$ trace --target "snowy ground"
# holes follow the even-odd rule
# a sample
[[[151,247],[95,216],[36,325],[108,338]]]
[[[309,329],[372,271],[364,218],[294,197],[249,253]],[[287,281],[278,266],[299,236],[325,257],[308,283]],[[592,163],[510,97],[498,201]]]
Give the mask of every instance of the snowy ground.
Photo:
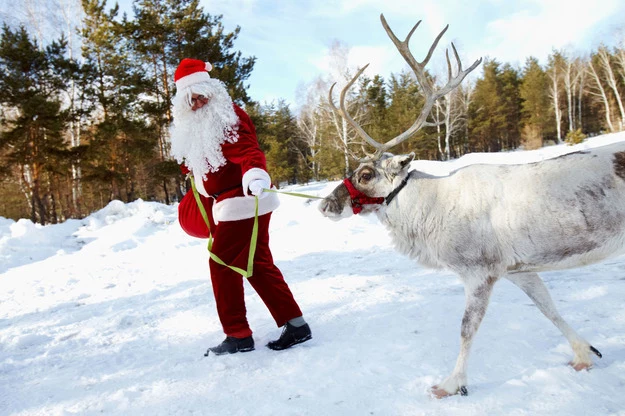
[[[566,365],[573,355],[565,339],[520,290],[504,280],[497,284],[489,310],[476,339],[469,365],[469,396],[436,400],[429,397],[428,388],[451,373],[458,351],[460,322],[464,305],[463,287],[451,273],[424,269],[393,251],[386,232],[374,217],[355,217],[336,223],[324,218],[304,199],[281,195],[282,205],[272,219],[272,249],[277,263],[285,275],[313,330],[313,340],[289,350],[276,353],[263,346],[280,334],[263,304],[247,284],[247,305],[257,347],[256,352],[204,358],[205,349],[223,340],[208,279],[206,242],[186,236],[177,225],[176,207],[138,201],[126,205],[116,201],[85,219],[44,227],[0,218],[0,415],[359,415],[625,415],[625,256],[573,271],[547,273],[543,276],[563,317],[604,354],[591,371],[578,373]],[[480,162],[520,163],[573,150],[562,146],[537,151],[490,155],[472,155],[450,163],[418,162],[415,166],[440,174],[464,164]],[[293,191],[325,195],[335,186],[334,182],[289,188]],[[625,138],[625,134],[596,139],[581,147]]]

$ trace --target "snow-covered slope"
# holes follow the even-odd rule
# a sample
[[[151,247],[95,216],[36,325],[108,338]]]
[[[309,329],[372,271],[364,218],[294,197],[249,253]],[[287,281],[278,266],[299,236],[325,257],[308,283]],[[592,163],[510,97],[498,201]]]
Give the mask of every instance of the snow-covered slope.
[[[140,201],[126,204],[116,201],[83,220],[42,227],[23,219],[17,222],[0,218],[0,415],[8,415],[410,415],[625,415],[625,257],[575,270],[543,274],[562,316],[605,355],[590,372],[576,372],[565,364],[573,357],[567,342],[521,291],[506,281],[497,284],[490,308],[475,341],[469,369],[469,396],[435,400],[428,396],[428,388],[450,374],[458,351],[460,322],[464,306],[463,287],[453,274],[425,269],[393,251],[385,231],[374,217],[353,217],[335,224],[318,214],[315,202],[282,195],[282,205],[272,217],[272,250],[313,331],[312,341],[278,353],[263,346],[281,333],[254,291],[246,283],[248,314],[258,348],[251,353],[204,357],[205,349],[224,339],[216,314],[208,272],[206,242],[186,236],[177,224],[176,207]],[[541,151],[469,156],[449,163],[415,162],[415,166],[439,175],[468,163],[525,163],[574,149],[555,146]],[[327,195],[336,183],[319,183],[287,190],[320,195]],[[623,134],[595,139],[582,146],[625,139]]]

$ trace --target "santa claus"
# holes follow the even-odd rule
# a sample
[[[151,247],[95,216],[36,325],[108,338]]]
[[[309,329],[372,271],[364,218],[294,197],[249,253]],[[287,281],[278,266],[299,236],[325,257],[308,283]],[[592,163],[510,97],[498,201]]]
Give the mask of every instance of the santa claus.
[[[174,121],[171,132],[172,154],[181,165],[183,173],[191,173],[202,203],[208,215],[210,231],[204,221],[192,192],[187,193],[179,205],[179,221],[185,232],[194,237],[207,238],[211,232],[214,241],[211,252],[228,265],[246,269],[256,205],[258,197],[258,236],[253,265],[253,275],[247,279],[266,305],[278,326],[284,328],[279,338],[266,345],[273,350],[282,350],[311,339],[311,331],[281,272],[274,264],[269,245],[269,223],[272,211],[279,206],[278,194],[265,191],[271,188],[271,180],[266,168],[266,158],[259,146],[254,126],[248,115],[232,101],[223,82],[210,77],[211,64],[199,60],[184,58],[173,75],[177,90],[173,100]],[[209,258],[210,274],[219,318],[226,336],[224,342],[207,350],[217,355],[254,350],[254,340],[246,317],[243,276]]]

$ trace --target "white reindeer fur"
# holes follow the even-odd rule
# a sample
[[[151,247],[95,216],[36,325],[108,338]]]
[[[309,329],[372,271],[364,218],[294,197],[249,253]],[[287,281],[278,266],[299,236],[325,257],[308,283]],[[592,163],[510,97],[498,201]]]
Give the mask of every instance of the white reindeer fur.
[[[458,274],[465,285],[466,307],[462,325],[461,348],[455,368],[449,377],[431,391],[438,397],[466,391],[466,365],[473,336],[477,330],[487,308],[494,283],[501,277],[505,277],[526,292],[539,308],[563,333],[571,345],[575,355],[571,364],[577,369],[589,368],[592,364],[590,344],[582,338],[562,319],[537,272],[582,266],[625,252],[625,152],[625,141],[536,163],[518,165],[473,165],[462,168],[445,177],[435,177],[413,170],[407,184],[388,205],[366,205],[362,213],[374,212],[389,230],[397,249],[427,267],[453,270]],[[356,188],[371,197],[386,196],[406,177],[413,155],[389,157],[378,162],[361,165],[350,179]],[[334,220],[351,215],[351,202],[341,183],[319,206],[323,214]],[[361,179],[366,171],[375,171],[371,180]]]

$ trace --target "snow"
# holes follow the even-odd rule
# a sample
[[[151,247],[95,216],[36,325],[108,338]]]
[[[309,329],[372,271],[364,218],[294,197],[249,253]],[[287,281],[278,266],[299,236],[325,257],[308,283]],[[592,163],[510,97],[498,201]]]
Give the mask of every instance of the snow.
[[[463,287],[454,274],[422,268],[393,250],[387,233],[374,216],[356,216],[336,223],[321,217],[316,202],[281,194],[282,205],[271,218],[272,251],[313,331],[313,340],[279,353],[264,347],[280,333],[262,302],[246,282],[246,300],[257,349],[251,353],[204,357],[205,349],[224,339],[216,314],[207,265],[206,241],[187,237],[177,224],[177,207],[142,201],[125,204],[115,201],[87,218],[43,227],[24,220],[0,219],[0,415],[8,415],[396,415],[625,415],[625,256],[583,268],[542,274],[560,311],[567,321],[604,354],[591,371],[576,372],[566,364],[573,356],[567,341],[520,290],[504,280],[497,284],[488,313],[476,337],[469,364],[469,396],[434,400],[427,389],[446,377],[453,368],[459,347],[459,328],[464,305]],[[597,137],[575,147],[555,146],[535,151],[469,155],[451,162],[414,162],[414,167],[441,175],[469,163],[527,163],[625,138],[624,134]],[[323,196],[329,193],[336,182],[289,187],[284,190]]]

